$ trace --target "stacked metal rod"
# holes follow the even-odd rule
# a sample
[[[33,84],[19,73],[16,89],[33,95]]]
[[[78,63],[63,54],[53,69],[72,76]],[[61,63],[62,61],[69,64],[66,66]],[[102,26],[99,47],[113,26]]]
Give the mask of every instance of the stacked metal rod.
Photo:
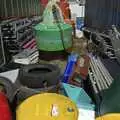
[[[99,57],[96,58],[92,57],[91,56],[90,68],[89,72],[89,76],[93,86],[95,93],[98,93],[104,90],[109,88],[109,87],[113,81],[113,79],[111,75],[110,74],[101,61]]]

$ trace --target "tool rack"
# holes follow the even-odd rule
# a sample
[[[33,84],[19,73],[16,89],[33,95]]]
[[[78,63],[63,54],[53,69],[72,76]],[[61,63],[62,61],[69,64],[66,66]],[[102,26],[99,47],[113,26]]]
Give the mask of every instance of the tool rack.
[[[26,44],[32,40],[34,39],[33,26],[40,22],[41,21],[41,17],[39,16],[33,16],[35,17],[27,18],[19,18],[21,19],[15,18],[11,19],[2,21],[0,25],[0,37],[2,50],[2,54],[4,59],[3,60],[3,64],[6,64],[8,60],[9,61],[11,60],[12,56],[16,55],[16,54],[21,52],[25,49],[24,46]],[[7,61],[8,56],[9,54],[10,56],[10,57]],[[5,57],[6,55],[7,57]]]

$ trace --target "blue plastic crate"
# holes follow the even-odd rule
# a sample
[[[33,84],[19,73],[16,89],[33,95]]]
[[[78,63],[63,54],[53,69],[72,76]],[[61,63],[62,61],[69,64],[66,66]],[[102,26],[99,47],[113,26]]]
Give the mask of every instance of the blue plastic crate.
[[[70,76],[68,75],[64,75],[63,80],[63,82],[67,83],[69,79]]]
[[[68,58],[68,60],[65,71],[63,77],[63,81],[64,83],[68,83],[69,79],[69,78],[71,75],[73,71],[73,69],[75,65],[75,64],[77,61],[78,56],[79,55],[75,54],[72,53]]]

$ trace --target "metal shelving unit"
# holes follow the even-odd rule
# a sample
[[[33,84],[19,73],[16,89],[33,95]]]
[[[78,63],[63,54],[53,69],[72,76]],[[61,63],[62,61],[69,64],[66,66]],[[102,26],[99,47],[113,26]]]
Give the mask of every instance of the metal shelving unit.
[[[3,24],[0,24],[0,68],[5,65],[7,61],[6,58],[5,48],[4,43],[2,38],[1,25]]]
[[[35,17],[30,18],[16,19],[18,18],[14,19],[11,19],[3,21],[2,20],[1,26],[1,30],[4,29],[4,31],[1,31],[2,37],[1,35],[1,40],[4,41],[5,45],[6,44],[11,55],[12,56],[23,51],[24,47],[23,46],[33,39],[34,39],[34,36],[32,28],[34,24],[35,25],[37,23],[41,21],[41,17],[37,16],[33,16]],[[8,27],[10,30],[11,31],[9,34],[6,32],[8,32],[7,27],[5,29],[4,26],[7,25],[8,25]],[[6,34],[8,34],[7,37]],[[10,29],[9,26],[11,27]],[[10,34],[11,33],[12,33],[12,35]],[[6,33],[4,33],[5,31]]]

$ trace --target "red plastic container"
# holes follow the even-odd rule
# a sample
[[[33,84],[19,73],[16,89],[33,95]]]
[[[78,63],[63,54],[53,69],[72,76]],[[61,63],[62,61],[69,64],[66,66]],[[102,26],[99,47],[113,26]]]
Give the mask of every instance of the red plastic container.
[[[4,93],[0,92],[0,120],[12,120],[12,116],[11,113],[8,102],[7,98]]]
[[[40,2],[43,7],[45,8],[48,3],[48,0],[41,0]]]

